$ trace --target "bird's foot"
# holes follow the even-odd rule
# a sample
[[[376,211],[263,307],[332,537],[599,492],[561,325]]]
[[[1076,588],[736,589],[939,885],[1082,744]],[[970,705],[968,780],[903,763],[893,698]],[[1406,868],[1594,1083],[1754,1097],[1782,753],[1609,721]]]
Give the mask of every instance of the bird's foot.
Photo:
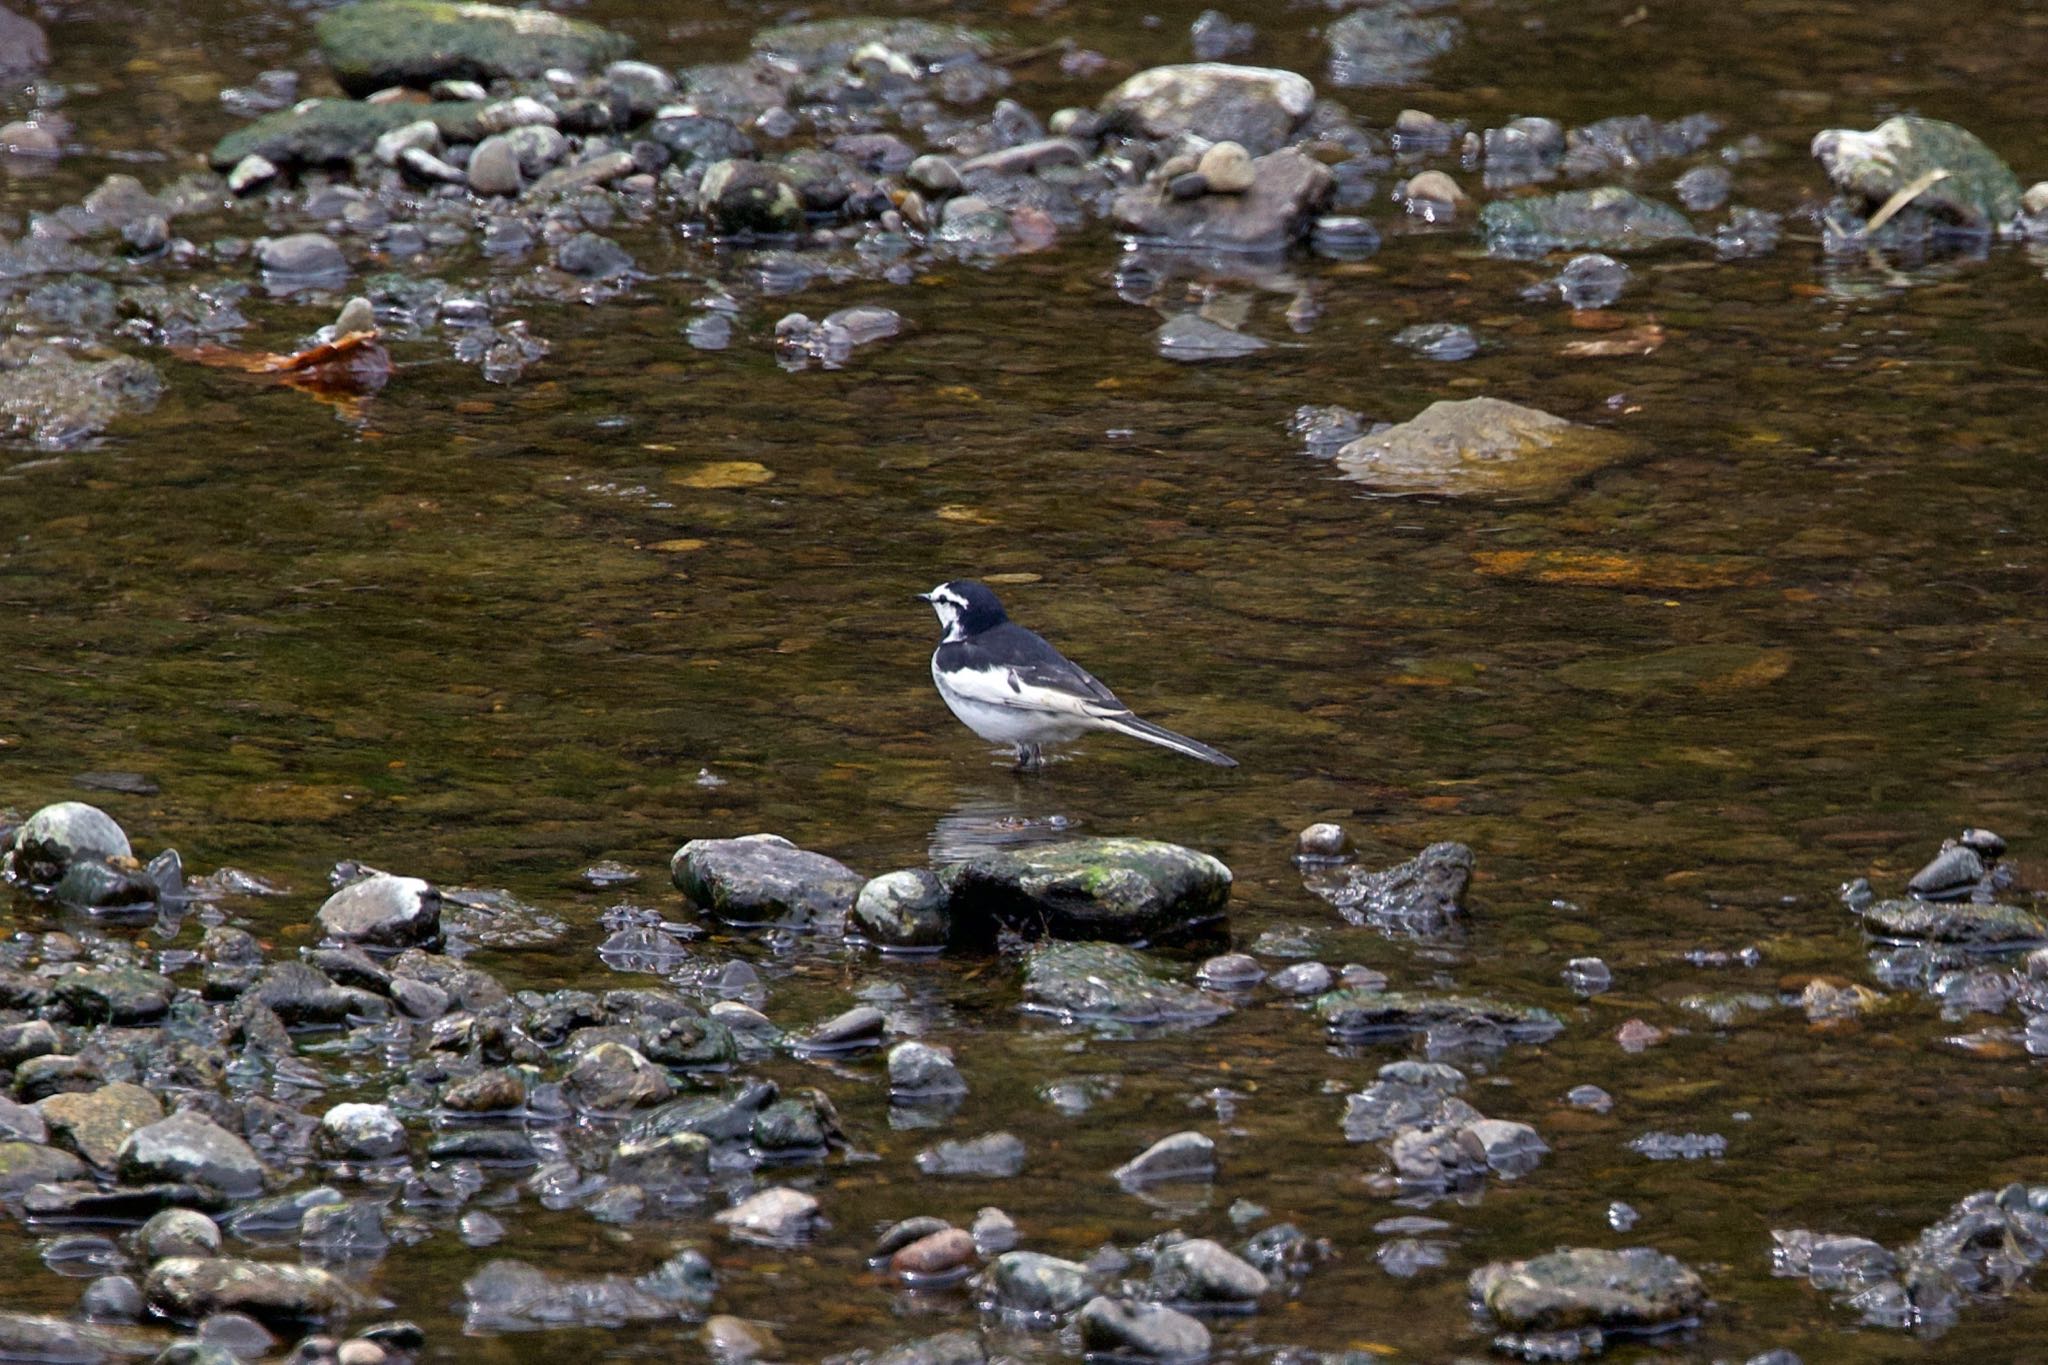
[[[1046,763],[1041,745],[1020,743],[1016,747],[1016,759],[1015,770],[1020,773],[1042,771]]]

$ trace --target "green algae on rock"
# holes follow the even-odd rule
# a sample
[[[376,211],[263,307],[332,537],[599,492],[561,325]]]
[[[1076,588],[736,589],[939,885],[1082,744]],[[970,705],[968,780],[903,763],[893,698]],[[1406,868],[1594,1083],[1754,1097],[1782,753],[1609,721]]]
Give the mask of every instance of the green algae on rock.
[[[758,834],[739,838],[693,840],[676,851],[671,860],[671,880],[697,907],[730,924],[802,927],[842,921],[864,882],[858,874],[830,857],[801,849],[778,835]]]
[[[956,935],[985,939],[998,927],[1035,937],[1133,942],[1152,939],[1213,924],[1223,916],[1232,884],[1230,869],[1211,856],[1167,842],[1132,838],[1100,838],[1076,840],[988,854],[943,868],[938,876],[948,891],[948,909]]]
[[[1438,995],[1348,987],[1317,998],[1314,1007],[1334,1035],[1346,1038],[1419,1031],[1435,1026],[1492,1026],[1502,1029],[1516,1042],[1542,1042],[1562,1031],[1562,1023],[1555,1014],[1539,1007],[1517,1005],[1484,997],[1445,994]]]
[[[585,73],[630,53],[632,40],[590,23],[542,11],[442,0],[362,0],[323,15],[315,25],[321,49],[338,83],[351,95],[360,96],[393,86],[425,87],[441,79],[535,78],[555,67]]]
[[[379,136],[418,121],[433,122],[446,141],[475,141],[486,133],[478,119],[487,101],[442,101],[429,104],[369,104],[354,100],[327,99],[310,101],[266,116],[222,138],[209,153],[209,165],[224,172],[254,154],[281,168],[320,166],[341,163],[370,150]]]
[[[1976,135],[1950,122],[1903,114],[1886,120],[1869,132],[1845,129],[1826,129],[1815,136],[1810,150],[1859,218],[1868,219],[1901,191],[1915,190],[1905,211],[1932,216],[1953,226],[1982,232],[2008,224],[2020,212],[2022,191],[2018,177]]]
[[[1350,442],[1338,451],[1335,462],[1346,478],[1390,493],[1548,497],[1562,493],[1576,480],[1633,452],[1634,442],[1617,433],[1572,422],[1532,408],[1492,397],[1435,402],[1411,420]]]
[[[763,56],[792,64],[809,74],[836,68],[868,52],[893,55],[927,68],[969,57],[985,57],[992,51],[988,38],[974,30],[948,23],[912,18],[850,17],[782,25],[761,30],[752,40],[752,49]]]

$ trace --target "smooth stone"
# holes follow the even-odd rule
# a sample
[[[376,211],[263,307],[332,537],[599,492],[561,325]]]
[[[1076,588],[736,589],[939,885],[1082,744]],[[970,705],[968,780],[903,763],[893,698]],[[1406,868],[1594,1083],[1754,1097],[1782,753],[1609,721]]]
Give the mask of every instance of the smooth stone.
[[[15,832],[4,863],[9,876],[34,884],[54,883],[68,866],[84,860],[132,859],[131,845],[118,824],[102,810],[83,802],[60,802],[37,809]]]
[[[39,1185],[78,1180],[87,1174],[88,1168],[78,1157],[55,1148],[22,1141],[0,1141],[0,1196],[14,1196]]]
[[[1130,1188],[1171,1181],[1211,1181],[1217,1176],[1218,1164],[1214,1141],[1201,1132],[1187,1131],[1162,1138],[1110,1174],[1118,1183]]]
[[[1241,1304],[1256,1300],[1270,1290],[1269,1278],[1259,1269],[1209,1238],[1192,1238],[1162,1248],[1154,1260],[1150,1287],[1162,1298],[1176,1302],[1208,1304]]]
[[[1167,320],[1153,335],[1154,346],[1164,358],[1186,363],[1240,358],[1269,349],[1270,344],[1262,339],[1219,324],[1197,313],[1181,313]]]
[[[52,989],[54,1001],[73,1022],[130,1026],[155,1023],[169,1011],[176,989],[167,977],[133,967],[113,966],[69,973],[56,981]]]
[[[675,1088],[666,1073],[637,1050],[617,1042],[603,1042],[583,1053],[563,1079],[564,1091],[578,1107],[590,1113],[615,1114],[659,1104],[671,1098]]]
[[[62,1318],[0,1308],[0,1359],[61,1365],[105,1365],[109,1362],[135,1360],[151,1356],[161,1344],[161,1336],[68,1321]]]
[[[495,196],[516,196],[524,186],[524,179],[519,157],[513,145],[503,134],[487,138],[476,146],[466,167],[469,188],[478,195]]]
[[[904,171],[905,180],[934,199],[958,193],[962,186],[961,171],[946,157],[928,153],[915,158]]]
[[[761,834],[739,838],[694,840],[681,847],[671,859],[671,880],[693,904],[729,924],[798,927],[839,922],[849,912],[863,881],[848,867],[826,856],[800,849],[779,835]]]
[[[725,1227],[735,1240],[772,1245],[781,1245],[808,1239],[820,1225],[819,1201],[810,1194],[786,1187],[772,1187],[753,1194],[742,1202],[715,1215],[713,1221]]]
[[[723,160],[710,167],[698,185],[698,205],[716,231],[724,235],[741,236],[761,235],[778,236],[799,232],[806,223],[802,196],[786,170],[749,160]]]
[[[949,1227],[928,1234],[896,1250],[890,1258],[890,1270],[908,1279],[923,1280],[950,1276],[961,1272],[973,1262],[977,1248],[976,1238],[967,1230]]]
[[[1438,401],[1407,422],[1358,439],[1340,450],[1335,462],[1345,477],[1387,492],[1450,495],[1556,496],[1589,473],[1621,459],[1634,449],[1634,442],[1618,433],[1576,424],[1535,409],[1488,397]]]
[[[82,1294],[77,1313],[88,1322],[107,1323],[133,1323],[139,1321],[146,1307],[140,1286],[129,1275],[109,1274],[94,1279]],[[0,1352],[7,1352],[10,1346],[4,1326],[0,1326]],[[74,1357],[65,1355],[54,1358],[69,1361]],[[31,1356],[31,1360],[49,1357]]]
[[[1092,1277],[1086,1265],[1036,1252],[1012,1251],[998,1256],[981,1275],[982,1290],[996,1307],[1029,1313],[1063,1315],[1074,1311],[1094,1296]]]
[[[391,1239],[386,1229],[382,1205],[368,1199],[320,1206],[307,1210],[300,1227],[299,1245],[302,1252],[314,1258],[333,1261],[380,1257],[390,1248]]]
[[[520,1260],[493,1260],[463,1282],[467,1330],[477,1334],[575,1327],[616,1329],[629,1322],[672,1321],[678,1317],[678,1302],[665,1291],[672,1286],[661,1270],[636,1280],[613,1274],[589,1278],[558,1277]]]
[[[1480,225],[1489,253],[1517,259],[1533,258],[1554,250],[1642,251],[1670,244],[1701,241],[1700,234],[1679,210],[1620,188],[1608,187],[1489,202],[1480,212]]]
[[[1498,1030],[1511,1041],[1536,1042],[1548,1040],[1562,1030],[1562,1023],[1552,1012],[1538,1007],[1517,1005],[1485,997],[1381,990],[1369,988],[1343,988],[1316,999],[1315,1008],[1335,1037],[1349,1039],[1427,1031],[1432,1028]]]
[[[633,273],[635,266],[632,256],[615,241],[596,233],[585,232],[576,234],[562,243],[555,252],[555,264],[564,272],[581,278],[601,281],[618,279]]]
[[[174,1257],[203,1257],[218,1254],[222,1244],[222,1234],[218,1223],[204,1213],[184,1208],[169,1208],[152,1215],[137,1233],[137,1246],[151,1261]]]
[[[1024,984],[1026,1008],[1074,1022],[1088,1022],[1119,1026],[1201,1026],[1231,1013],[1232,1006],[1222,997],[1160,977],[1144,955],[1119,945],[1100,943],[1050,943],[1034,948],[1026,958]]]
[[[441,129],[432,119],[420,119],[379,135],[372,145],[372,156],[386,165],[397,166],[402,153],[412,148],[432,152],[442,147]]]
[[[1190,1361],[1208,1356],[1212,1343],[1210,1331],[1200,1321],[1166,1305],[1135,1302],[1099,1296],[1088,1301],[1075,1317],[1083,1347],[1091,1352],[1104,1352],[1118,1358],[1133,1357],[1147,1360]]]
[[[329,1160],[376,1162],[390,1160],[404,1155],[410,1149],[405,1125],[388,1106],[370,1103],[345,1103],[330,1107],[322,1116],[315,1137],[316,1149]]]
[[[1255,179],[1252,157],[1240,143],[1226,140],[1213,144],[1201,154],[1196,171],[1206,179],[1210,193],[1218,194],[1239,194],[1251,189]]]
[[[282,278],[312,280],[339,279],[348,273],[347,263],[338,245],[329,237],[316,233],[301,233],[275,238],[266,238],[258,243],[256,254],[258,265],[266,274]]]
[[[1322,163],[1292,148],[1284,148],[1253,159],[1251,187],[1239,194],[1209,194],[1183,199],[1161,194],[1157,186],[1146,184],[1120,191],[1110,209],[1116,227],[1144,244],[1172,249],[1262,254],[1279,253],[1308,233],[1318,213],[1328,204],[1336,185],[1331,172]]]
[[[969,1090],[955,1065],[952,1052],[948,1049],[915,1041],[905,1041],[890,1049],[887,1060],[890,1097],[894,1100],[910,1101],[964,1095]]]
[[[139,1086],[117,1080],[88,1093],[69,1093],[50,1096],[37,1104],[54,1144],[73,1152],[101,1171],[112,1171],[121,1146],[132,1132],[164,1118],[162,1105],[152,1093]]]
[[[235,1197],[260,1193],[264,1180],[263,1167],[248,1143],[198,1112],[183,1111],[132,1132],[120,1148],[116,1164],[122,1179],[137,1182],[195,1182]]]
[[[1876,902],[1859,911],[1869,932],[1887,939],[1979,947],[2014,948],[2048,941],[2048,921],[2019,906],[1900,899]]]
[[[219,1311],[243,1312],[267,1325],[290,1326],[362,1310],[369,1305],[364,1296],[323,1268],[222,1257],[171,1257],[153,1264],[143,1290],[151,1309],[177,1322],[193,1322]]]
[[[1482,1163],[1496,1173],[1510,1178],[1526,1174],[1535,1169],[1550,1149],[1533,1127],[1523,1123],[1493,1119],[1484,1119],[1459,1129],[1456,1139],[1462,1152],[1473,1162]]]
[[[1191,134],[1211,141],[1235,141],[1257,155],[1279,148],[1306,119],[1314,106],[1315,88],[1308,79],[1290,71],[1216,63],[1200,63],[1152,68],[1129,77],[1104,97],[1098,106],[1110,119],[1123,121],[1144,136],[1163,140]]]
[[[433,886],[421,879],[378,873],[340,888],[323,903],[315,919],[322,933],[342,942],[380,949],[395,950],[437,944],[440,939],[441,895]]]
[[[442,0],[365,0],[325,12],[315,21],[315,33],[334,78],[349,95],[360,97],[398,85],[424,89],[441,80],[533,79],[555,68],[588,73],[628,54],[631,40],[585,21],[542,11]]]
[[[944,885],[927,869],[907,869],[888,873],[864,883],[855,901],[849,930],[879,947],[912,950],[943,948],[951,935],[951,921],[947,909],[948,897]]]
[[[1471,1296],[1510,1330],[1558,1331],[1587,1327],[1610,1329],[1652,1328],[1694,1316],[1706,1304],[1706,1290],[1698,1275],[1676,1259],[1646,1246],[1619,1250],[1566,1248],[1524,1261],[1493,1262],[1470,1275]]]

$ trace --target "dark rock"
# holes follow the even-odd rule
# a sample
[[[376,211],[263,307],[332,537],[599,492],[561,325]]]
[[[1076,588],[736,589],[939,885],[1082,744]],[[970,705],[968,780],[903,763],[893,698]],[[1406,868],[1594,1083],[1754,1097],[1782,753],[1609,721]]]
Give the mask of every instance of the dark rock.
[[[926,1099],[964,1095],[968,1088],[955,1066],[951,1050],[919,1042],[902,1042],[890,1050],[888,1057],[889,1092],[893,1102],[914,1102]]]
[[[1086,839],[993,852],[944,868],[939,874],[949,893],[949,909],[956,931],[986,936],[1001,927],[1031,936],[1126,941],[1161,937],[1211,924],[1223,916],[1231,883],[1230,870],[1213,857],[1169,843],[1138,839]]]
[[[1212,1338],[1207,1328],[1197,1320],[1166,1305],[1134,1302],[1098,1296],[1084,1304],[1075,1318],[1083,1347],[1090,1352],[1108,1353],[1115,1358],[1172,1361],[1192,1361],[1208,1356]]]
[[[1976,850],[1952,841],[1933,859],[1910,879],[1906,888],[1909,895],[1931,899],[1942,899],[1966,894],[1986,876],[1986,865]]]
[[[1508,1329],[1554,1331],[1590,1327],[1606,1329],[1644,1329],[1665,1325],[1696,1315],[1706,1302],[1705,1289],[1697,1274],[1672,1257],[1644,1246],[1617,1251],[1580,1248],[1559,1250],[1526,1261],[1494,1262],[1473,1273],[1469,1282],[1473,1298]]]
[[[111,967],[71,973],[57,980],[52,990],[53,1000],[70,1020],[80,1023],[99,1023],[128,1026],[153,1023],[165,1017],[176,990],[172,982],[161,975],[130,967]]]
[[[1950,944],[1989,950],[2017,949],[2048,941],[2048,922],[2027,910],[2011,905],[1902,899],[1876,902],[1859,911],[1870,933],[1889,940]]]
[[[193,1322],[216,1312],[230,1311],[245,1313],[268,1325],[287,1326],[317,1321],[366,1309],[371,1301],[332,1274],[320,1268],[219,1257],[200,1258],[176,1257],[158,1261],[151,1269],[143,1289],[151,1309],[178,1322]]]
[[[698,205],[716,232],[729,236],[786,235],[802,230],[806,220],[802,195],[788,173],[780,168],[749,160],[724,160],[709,166],[698,186]]]
[[[1324,34],[1330,50],[1329,70],[1332,83],[1353,89],[1409,85],[1420,82],[1433,62],[1453,48],[1463,29],[1457,17],[1434,12],[1444,7],[1439,0],[1371,0],[1330,25]]]
[[[1620,188],[1610,187],[1493,201],[1481,210],[1480,223],[1489,253],[1518,259],[1531,258],[1559,249],[1625,252],[1646,250],[1676,242],[1695,242],[1703,240],[1690,221],[1675,209]]]
[[[1120,192],[1110,211],[1118,229],[1150,246],[1243,253],[1271,253],[1281,251],[1308,232],[1316,215],[1329,200],[1335,183],[1329,170],[1319,162],[1293,149],[1278,149],[1253,160],[1251,188],[1239,194],[1209,194],[1187,199],[1175,198],[1152,185],[1141,185]]]
[[[968,1330],[953,1330],[899,1345],[878,1352],[868,1357],[866,1365],[987,1365],[989,1357],[980,1332]]]
[[[59,1093],[82,1093],[97,1089],[105,1080],[97,1064],[85,1057],[52,1054],[33,1057],[15,1067],[13,1082],[14,1095],[20,1100],[34,1102]]]
[[[1219,996],[1155,976],[1148,958],[1127,948],[1102,943],[1051,943],[1035,948],[1027,959],[1024,984],[1026,1008],[1059,1016],[1066,1020],[1118,1026],[1200,1026],[1232,1012],[1230,1004]]]
[[[721,1095],[691,1096],[669,1102],[633,1120],[624,1136],[638,1140],[685,1132],[699,1133],[717,1143],[731,1144],[749,1139],[758,1114],[778,1098],[778,1088],[771,1082],[753,1082]]]
[[[441,79],[488,81],[539,77],[553,67],[587,73],[628,54],[630,40],[589,23],[539,10],[521,10],[447,0],[363,0],[323,14],[315,24],[320,45],[338,84],[357,98],[393,86],[427,87]]]
[[[1338,452],[1337,463],[1347,478],[1390,492],[1456,495],[1477,494],[1547,497],[1561,493],[1580,478],[1631,453],[1634,443],[1618,433],[1573,423],[1537,410],[1494,398],[1436,402],[1413,419],[1355,441]],[[1454,866],[1440,861],[1433,871],[1424,867],[1433,881],[1454,875]],[[1396,879],[1396,889],[1408,882],[1402,868],[1382,874]],[[1410,888],[1419,894],[1427,890],[1425,881]]]
[[[918,1153],[915,1162],[921,1174],[937,1177],[995,1179],[1006,1179],[1019,1175],[1025,1166],[1027,1154],[1024,1142],[1008,1132],[998,1132],[963,1141],[947,1141]]]
[[[335,165],[370,151],[379,136],[421,119],[432,121],[446,142],[474,141],[483,134],[477,121],[484,106],[481,102],[457,101],[429,104],[368,104],[355,100],[311,100],[267,116],[221,139],[209,154],[209,162],[216,171],[238,170],[248,157],[260,157],[275,169]],[[251,180],[244,187],[253,188],[262,180]]]
[[[1333,904],[1352,923],[1425,935],[1441,934],[1463,914],[1462,898],[1474,868],[1474,857],[1469,847],[1452,841],[1431,845],[1414,859],[1381,871],[1353,869],[1310,876],[1309,888]],[[1340,461],[1357,457],[1340,454]],[[1346,451],[1359,449],[1356,443]]]
[[[331,1261],[339,1261],[380,1257],[390,1248],[391,1240],[385,1227],[383,1206],[377,1202],[364,1200],[323,1205],[308,1209],[300,1227],[300,1249],[311,1257]]]
[[[832,1129],[828,1112],[809,1099],[784,1099],[767,1106],[756,1116],[751,1133],[752,1146],[765,1158],[781,1161],[806,1159],[823,1154]]]
[[[596,233],[582,232],[571,237],[556,249],[556,266],[565,272],[582,278],[601,281],[618,279],[634,272],[635,264],[630,254],[615,241]]]
[[[833,859],[800,849],[779,836],[762,834],[742,838],[694,840],[680,848],[670,862],[673,883],[698,907],[731,924],[806,927],[838,923],[851,907],[862,883],[859,875]]]
[[[1187,1131],[1162,1138],[1111,1173],[1113,1179],[1128,1189],[1164,1182],[1204,1182],[1215,1180],[1218,1168],[1214,1141],[1202,1133]]]
[[[1099,108],[1114,121],[1152,139],[1171,139],[1188,133],[1212,142],[1233,140],[1258,155],[1271,152],[1283,145],[1306,120],[1315,103],[1313,83],[1296,73],[1274,69],[1202,63],[1153,68],[1130,77],[1104,97]]]
[[[378,873],[338,889],[322,905],[317,916],[317,925],[324,934],[345,943],[392,950],[439,943],[442,897],[434,887],[420,879]]]
[[[96,1278],[87,1287],[79,1299],[78,1314],[88,1322],[105,1323],[133,1323],[139,1321],[146,1308],[140,1286],[130,1276],[109,1273]],[[11,1356],[20,1343],[7,1340],[5,1328],[0,1328],[0,1358]],[[14,1358],[73,1360],[69,1355],[47,1357],[37,1354],[28,1354]]]
[[[615,1114],[662,1103],[672,1096],[674,1088],[666,1073],[633,1048],[614,1042],[604,1042],[584,1052],[564,1078],[564,1090],[578,1107],[590,1113]]]
[[[880,1046],[886,1033],[886,1017],[882,1011],[872,1006],[862,1005],[850,1009],[819,1025],[801,1038],[794,1041],[792,1047],[800,1056],[848,1052]]]
[[[866,882],[856,899],[849,931],[884,949],[914,950],[944,947],[951,934],[947,891],[936,876],[923,868],[888,873]]]
[[[263,1189],[263,1167],[247,1143],[200,1113],[188,1109],[132,1132],[120,1147],[116,1165],[123,1180],[139,1182],[194,1182],[233,1195],[251,1195]]]
[[[180,1207],[217,1209],[223,1206],[226,1198],[217,1190],[188,1183],[123,1184],[106,1190],[91,1181],[64,1181],[33,1186],[22,1197],[24,1215],[39,1222],[140,1223],[165,1208]]]

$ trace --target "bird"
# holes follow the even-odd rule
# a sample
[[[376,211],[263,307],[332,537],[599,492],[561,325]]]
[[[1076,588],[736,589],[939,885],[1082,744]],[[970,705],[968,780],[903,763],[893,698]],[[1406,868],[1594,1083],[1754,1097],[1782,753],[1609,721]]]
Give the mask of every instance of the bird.
[[[994,592],[976,580],[952,580],[915,595],[934,609],[944,634],[931,659],[932,678],[945,704],[961,722],[983,739],[1015,747],[1018,769],[1028,771],[1044,766],[1044,745],[1070,740],[1089,731],[1110,731],[1151,743],[1210,764],[1235,768],[1236,761],[1210,746],[1137,717],[1110,689],[1034,632],[1011,621]]]

